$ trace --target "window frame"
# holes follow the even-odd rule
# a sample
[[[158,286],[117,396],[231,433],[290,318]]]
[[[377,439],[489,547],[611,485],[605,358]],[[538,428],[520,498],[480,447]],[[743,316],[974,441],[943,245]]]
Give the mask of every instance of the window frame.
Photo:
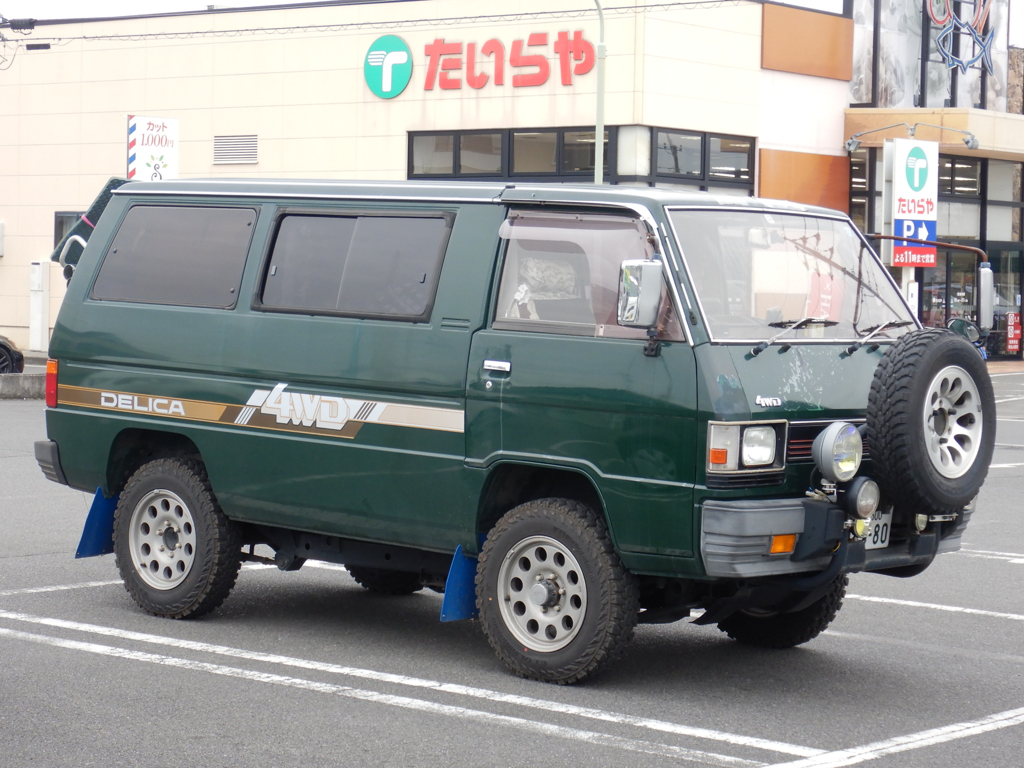
[[[536,333],[636,343],[649,341],[647,329],[621,326],[616,321],[615,327],[629,330],[637,335],[599,335],[593,332],[599,324],[588,326],[586,331],[582,325],[560,321],[497,317],[511,239],[501,238],[500,252],[491,287],[491,305],[488,311],[488,329],[521,333]],[[679,331],[678,337],[672,335],[670,325],[658,331],[656,340],[671,343],[686,343],[690,340],[681,309],[673,296],[670,283],[672,279],[669,266],[663,257],[656,253],[651,257],[663,263],[662,302],[667,302],[671,311],[675,316],[675,324]],[[517,207],[508,209],[506,220],[516,215],[525,216],[544,214],[551,216],[559,215],[581,217],[614,217],[637,221],[644,228],[644,220],[632,211],[612,212],[607,209],[593,210],[573,209],[539,210],[528,207]],[[662,305],[659,309],[659,318],[666,308]]]
[[[418,209],[414,210],[379,208],[333,208],[302,206],[279,206],[275,212],[264,247],[250,307],[252,311],[314,317],[334,317],[367,320],[378,320],[416,324],[430,324],[440,281],[456,218],[456,212],[449,209]],[[354,218],[367,217],[390,218],[436,218],[445,220],[445,231],[440,243],[434,272],[430,284],[429,298],[422,313],[415,316],[380,313],[351,312],[336,310],[272,306],[264,303],[262,298],[282,222],[287,216],[313,216],[323,218]]]
[[[248,262],[251,254],[254,239],[262,211],[262,206],[256,203],[208,203],[175,201],[146,200],[133,202],[126,207],[105,247],[105,251],[95,272],[87,294],[89,301],[118,303],[123,304],[142,304],[150,306],[178,307],[227,311],[232,311],[237,308]],[[150,301],[135,299],[98,297],[94,292],[114,243],[131,212],[138,208],[172,208],[216,210],[247,210],[252,212],[253,218],[238,277],[238,282],[234,291],[234,299],[229,305],[216,305],[163,301]]]

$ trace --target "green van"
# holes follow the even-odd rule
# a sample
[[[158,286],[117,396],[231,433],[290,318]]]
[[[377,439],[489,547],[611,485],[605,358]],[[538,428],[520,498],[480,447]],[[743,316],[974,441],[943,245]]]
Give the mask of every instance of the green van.
[[[996,424],[992,386],[978,350],[948,330],[922,329],[885,267],[845,214],[791,203],[648,188],[476,184],[194,180],[125,184],[114,191],[77,264],[51,340],[47,379],[47,440],[36,444],[36,458],[48,478],[97,493],[78,554],[114,553],[127,590],[145,612],[172,618],[196,617],[217,608],[233,587],[241,562],[257,560],[295,571],[309,558],[344,564],[362,586],[380,593],[407,594],[426,587],[444,592],[442,620],[476,617],[497,654],[518,676],[571,684],[605,667],[621,653],[637,622],[671,622],[693,615],[745,644],[790,648],[822,632],[841,607],[849,573],[864,571],[904,577],[922,572],[939,553],[957,549],[992,456]]]

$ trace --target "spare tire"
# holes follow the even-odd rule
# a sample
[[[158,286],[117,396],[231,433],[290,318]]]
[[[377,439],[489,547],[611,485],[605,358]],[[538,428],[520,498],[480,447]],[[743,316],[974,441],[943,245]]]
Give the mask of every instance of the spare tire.
[[[904,513],[952,514],[960,511],[976,496],[987,475],[994,448],[996,425],[994,392],[985,362],[971,343],[946,329],[929,328],[906,333],[890,346],[874,373],[867,410],[867,436],[875,475],[888,502]]]

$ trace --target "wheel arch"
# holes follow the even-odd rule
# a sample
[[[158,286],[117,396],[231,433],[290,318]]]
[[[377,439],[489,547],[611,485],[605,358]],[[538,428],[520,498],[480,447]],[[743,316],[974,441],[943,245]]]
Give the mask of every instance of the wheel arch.
[[[493,466],[484,485],[478,506],[476,528],[478,536],[484,536],[506,512],[521,504],[543,498],[556,497],[574,500],[589,506],[597,515],[603,519],[611,535],[611,527],[604,499],[597,484],[589,474],[579,469],[560,466],[519,462],[502,462]]]
[[[151,461],[163,458],[191,458],[203,462],[199,449],[191,439],[180,433],[167,431],[137,428],[127,428],[118,433],[111,444],[108,456],[106,478],[108,495],[112,495],[121,492],[130,477],[139,467]]]

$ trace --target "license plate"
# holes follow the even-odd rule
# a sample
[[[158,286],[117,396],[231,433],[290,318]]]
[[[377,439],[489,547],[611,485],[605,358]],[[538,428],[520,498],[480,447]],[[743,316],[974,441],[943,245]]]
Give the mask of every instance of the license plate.
[[[887,547],[889,540],[891,529],[893,513],[891,509],[885,511],[877,510],[869,520],[869,526],[865,545],[866,549],[877,549]]]

